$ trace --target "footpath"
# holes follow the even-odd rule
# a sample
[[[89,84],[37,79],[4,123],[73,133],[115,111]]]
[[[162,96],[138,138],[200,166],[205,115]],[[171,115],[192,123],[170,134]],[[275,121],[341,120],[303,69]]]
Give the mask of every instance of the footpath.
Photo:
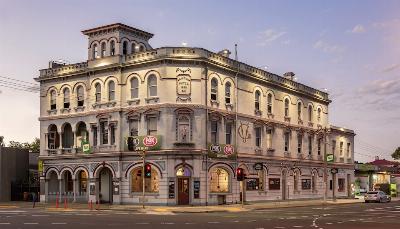
[[[73,212],[82,211],[82,212],[89,211],[126,211],[148,213],[156,212],[161,213],[161,212],[170,213],[200,213],[223,212],[242,212],[247,211],[279,208],[300,207],[314,206],[323,207],[327,207],[335,205],[361,203],[365,201],[362,199],[338,199],[334,201],[330,199],[325,202],[322,200],[299,200],[277,201],[249,203],[243,205],[241,204],[232,204],[212,206],[147,206],[143,209],[141,205],[111,205],[107,204],[93,205],[78,203],[59,203],[58,208],[55,203],[36,203],[36,208],[44,209],[48,211],[75,211]],[[32,208],[32,202],[4,202],[0,204],[0,211],[5,209]],[[392,198],[392,201],[399,201],[400,198]]]

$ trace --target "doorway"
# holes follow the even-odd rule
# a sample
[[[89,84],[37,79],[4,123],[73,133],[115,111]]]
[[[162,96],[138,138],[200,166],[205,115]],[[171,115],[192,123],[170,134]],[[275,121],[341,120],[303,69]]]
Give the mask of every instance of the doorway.
[[[99,197],[100,203],[112,203],[112,176],[111,172],[108,168],[104,168],[100,171],[99,180]]]
[[[189,178],[178,178],[178,205],[188,205],[189,203],[189,191],[190,187],[189,182]]]
[[[287,173],[286,170],[283,170],[282,173],[282,180],[281,184],[282,188],[282,200],[286,200],[287,198],[287,184],[286,177]]]

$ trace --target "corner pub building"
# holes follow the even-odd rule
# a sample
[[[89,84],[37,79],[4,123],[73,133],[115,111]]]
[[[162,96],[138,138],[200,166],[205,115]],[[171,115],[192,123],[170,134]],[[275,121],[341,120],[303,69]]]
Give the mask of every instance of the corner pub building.
[[[78,202],[97,202],[115,204],[141,204],[142,189],[145,185],[145,203],[151,205],[210,205],[240,202],[242,189],[244,201],[254,201],[323,198],[326,188],[328,197],[350,197],[354,174],[354,131],[330,125],[328,121],[328,106],[331,101],[326,93],[294,81],[292,72],[280,76],[234,60],[228,50],[215,53],[202,48],[180,47],[152,48],[148,42],[153,34],[122,24],[116,23],[82,31],[88,38],[88,61],[74,64],[50,62],[49,68],[40,70],[40,76],[36,79],[40,84],[40,132],[41,146],[40,157],[43,167],[41,174],[41,201],[52,202],[57,198]],[[130,135],[139,141],[135,151],[128,150],[127,140]],[[143,151],[146,165],[150,165],[151,173],[142,182]],[[246,178],[242,185],[236,178],[236,168],[243,168]],[[324,178],[324,154],[332,160],[327,165],[327,183]],[[142,144],[147,141],[157,144],[148,147]]]

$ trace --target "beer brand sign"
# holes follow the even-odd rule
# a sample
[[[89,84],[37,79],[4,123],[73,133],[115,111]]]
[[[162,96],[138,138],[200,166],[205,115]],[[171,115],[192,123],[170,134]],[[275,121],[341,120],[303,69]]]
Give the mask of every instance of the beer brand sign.
[[[160,135],[150,136],[152,135],[147,135],[145,136],[135,136],[133,137],[134,147],[135,151],[146,151],[150,150],[150,151],[154,150],[158,150],[161,149],[161,137]],[[126,152],[128,150],[127,139],[126,137],[125,141],[125,145],[124,147]]]
[[[191,93],[191,80],[190,75],[184,74],[180,75],[178,75],[177,78],[176,84],[177,90],[177,94],[180,95],[190,95]]]
[[[208,157],[213,158],[218,158],[235,159],[236,157],[236,152],[233,145],[227,144],[210,144],[212,143],[208,144]]]

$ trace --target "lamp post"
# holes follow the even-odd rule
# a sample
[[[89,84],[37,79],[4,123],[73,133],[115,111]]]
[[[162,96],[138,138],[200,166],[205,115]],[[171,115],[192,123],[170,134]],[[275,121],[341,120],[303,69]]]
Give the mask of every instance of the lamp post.
[[[145,152],[144,150],[140,152],[142,152],[142,165],[143,163],[142,170],[142,206],[144,210],[145,206]]]

